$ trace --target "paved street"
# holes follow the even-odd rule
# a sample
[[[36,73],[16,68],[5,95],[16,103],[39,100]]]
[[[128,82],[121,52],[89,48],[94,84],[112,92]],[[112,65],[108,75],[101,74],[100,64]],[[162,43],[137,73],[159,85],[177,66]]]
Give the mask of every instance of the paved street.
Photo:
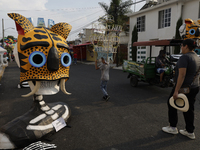
[[[66,83],[66,90],[73,95],[66,95],[61,92],[52,96],[44,96],[44,100],[47,102],[51,102],[62,101],[68,104],[72,112],[71,120],[69,124],[72,128],[64,128],[53,136],[51,141],[44,141],[47,143],[52,143],[57,145],[56,150],[170,150],[174,149],[179,150],[200,150],[200,94],[198,94],[198,98],[195,104],[195,123],[196,129],[195,128],[196,140],[191,140],[179,134],[177,135],[173,135],[167,134],[161,131],[161,128],[168,125],[167,108],[166,102],[171,88],[161,88],[149,85],[145,83],[139,83],[136,88],[130,86],[127,76],[128,74],[123,72],[122,70],[114,69],[110,69],[110,80],[108,84],[108,92],[112,98],[108,102],[102,101],[102,94],[100,90],[100,71],[95,69],[94,65],[84,64],[79,63],[78,65],[72,65],[70,71],[70,78]],[[28,88],[18,89],[17,85],[19,82],[19,70],[15,62],[11,62],[5,70],[4,75],[0,83],[0,126],[25,113],[31,107],[32,101],[32,97],[22,98],[21,95],[29,93],[30,89]],[[178,129],[183,129],[185,125],[181,111],[179,113],[179,118]]]

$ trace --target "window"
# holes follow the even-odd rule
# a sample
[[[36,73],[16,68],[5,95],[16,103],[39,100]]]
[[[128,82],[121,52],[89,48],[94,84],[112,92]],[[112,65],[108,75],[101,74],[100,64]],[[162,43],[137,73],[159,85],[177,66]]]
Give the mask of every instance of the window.
[[[158,24],[159,22],[158,26],[159,30],[160,28],[169,27],[171,24],[171,8],[167,9],[164,10],[160,11],[159,12],[159,21]]]
[[[129,61],[131,59],[132,61],[132,46],[130,44],[129,49]]]
[[[140,32],[144,32],[145,30],[145,16],[141,16],[143,17],[138,17],[137,20],[137,31]]]
[[[146,49],[147,51],[146,46],[138,46],[137,49],[138,47],[137,56],[137,61],[140,62],[145,59],[146,59]]]

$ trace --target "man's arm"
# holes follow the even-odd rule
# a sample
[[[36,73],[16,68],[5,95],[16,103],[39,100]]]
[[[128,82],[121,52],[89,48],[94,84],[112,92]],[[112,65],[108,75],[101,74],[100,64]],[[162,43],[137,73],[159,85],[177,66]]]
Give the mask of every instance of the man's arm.
[[[178,92],[182,85],[185,78],[186,72],[186,68],[179,68],[179,73],[178,77],[177,82],[173,96],[174,99],[177,99],[178,97]]]
[[[162,62],[160,58],[158,56],[156,59],[156,66],[158,67],[159,66],[160,67],[165,66]]]
[[[95,62],[95,68],[96,70],[100,69],[97,65],[97,59]]]
[[[170,65],[175,65],[175,63],[171,62],[170,61],[167,57],[166,59],[166,63]]]

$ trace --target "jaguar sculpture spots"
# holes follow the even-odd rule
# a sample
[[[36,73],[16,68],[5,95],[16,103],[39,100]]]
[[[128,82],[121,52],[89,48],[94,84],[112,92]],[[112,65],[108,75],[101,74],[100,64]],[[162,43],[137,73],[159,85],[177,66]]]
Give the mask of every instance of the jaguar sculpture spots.
[[[187,18],[186,20],[185,18],[185,23],[179,28],[179,32],[182,37],[184,40],[187,39],[194,39],[196,40],[200,38],[200,20],[193,20],[189,18]]]
[[[68,93],[65,88],[65,83],[69,77],[69,70],[71,62],[71,58],[69,54],[68,45],[66,39],[72,27],[66,23],[59,23],[52,26],[51,29],[43,27],[34,27],[30,21],[25,17],[19,14],[15,13],[9,13],[8,16],[15,21],[18,34],[18,42],[16,48],[18,52],[17,56],[19,60],[20,74],[20,82],[28,81],[31,91],[31,92],[27,94],[21,96],[26,97],[33,96],[33,104],[31,108],[28,112],[21,116],[13,120],[0,128],[0,149],[6,149],[21,148],[39,140],[46,135],[50,133],[56,131],[52,123],[56,120],[62,118],[66,123],[71,115],[68,105],[62,102],[46,103],[43,99],[43,95],[49,95],[56,94],[60,89],[66,94],[70,95],[72,93]]]

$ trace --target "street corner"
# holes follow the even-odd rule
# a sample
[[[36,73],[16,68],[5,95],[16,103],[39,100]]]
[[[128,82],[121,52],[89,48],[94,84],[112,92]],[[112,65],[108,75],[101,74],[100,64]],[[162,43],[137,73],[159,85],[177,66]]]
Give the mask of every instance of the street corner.
[[[117,64],[113,65],[113,69],[122,70],[122,66],[117,66],[115,65]]]

